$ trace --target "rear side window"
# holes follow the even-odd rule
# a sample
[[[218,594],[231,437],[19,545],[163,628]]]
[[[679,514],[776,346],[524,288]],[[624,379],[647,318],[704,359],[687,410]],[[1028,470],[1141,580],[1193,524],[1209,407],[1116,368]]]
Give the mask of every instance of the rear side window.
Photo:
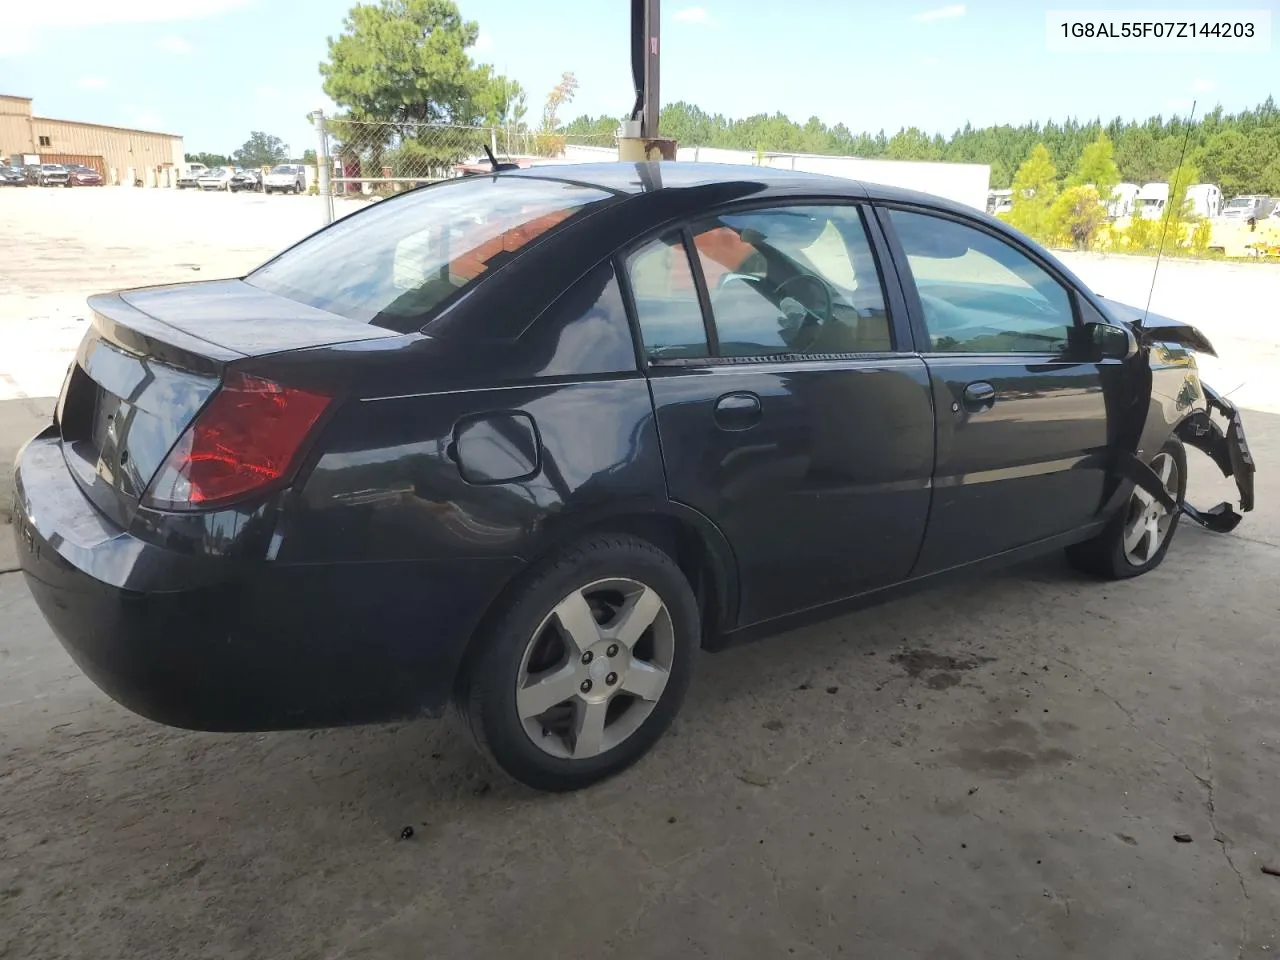
[[[704,357],[709,353],[702,313],[690,263],[679,232],[673,232],[644,245],[627,259],[627,271],[646,354],[654,359]]]
[[[537,374],[543,376],[590,375],[629,372],[637,370],[635,348],[618,280],[611,262],[605,261],[576,283],[537,319],[522,341],[536,361]]]
[[[347,318],[405,332],[422,327],[448,299],[492,270],[498,269],[545,233],[612,197],[601,189],[562,182],[518,177],[475,177],[407,193],[343,219],[291,249],[245,278],[252,285]]]

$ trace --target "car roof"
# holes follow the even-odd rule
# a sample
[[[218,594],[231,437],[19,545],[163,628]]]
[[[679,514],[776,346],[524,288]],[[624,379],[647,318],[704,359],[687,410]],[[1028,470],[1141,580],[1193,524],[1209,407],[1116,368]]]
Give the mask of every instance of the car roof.
[[[500,176],[555,180],[597,187],[610,192],[627,195],[658,193],[662,191],[719,185],[753,184],[763,191],[778,194],[811,193],[921,205],[968,214],[978,212],[972,208],[935,195],[889,185],[824,174],[762,166],[696,162],[620,162],[544,165],[503,172]]]

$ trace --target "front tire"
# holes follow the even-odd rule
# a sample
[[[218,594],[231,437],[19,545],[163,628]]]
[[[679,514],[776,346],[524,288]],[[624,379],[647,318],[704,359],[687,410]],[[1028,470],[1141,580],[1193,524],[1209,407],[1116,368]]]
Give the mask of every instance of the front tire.
[[[1069,562],[1078,570],[1109,580],[1127,579],[1141,575],[1157,567],[1162,562],[1175,535],[1181,512],[1171,514],[1140,487],[1135,486],[1127,501],[1097,537],[1067,548],[1066,553]],[[1178,503],[1185,497],[1187,477],[1185,448],[1179,439],[1171,438],[1149,463],[1160,478],[1168,494]]]
[[[557,553],[538,564],[505,604],[503,612],[475,639],[478,645],[459,686],[459,706],[478,745],[504,773],[538,790],[565,791],[583,788],[620,772],[644,755],[668,727],[684,699],[700,634],[698,606],[688,582],[672,558],[644,539],[623,535],[599,535]]]

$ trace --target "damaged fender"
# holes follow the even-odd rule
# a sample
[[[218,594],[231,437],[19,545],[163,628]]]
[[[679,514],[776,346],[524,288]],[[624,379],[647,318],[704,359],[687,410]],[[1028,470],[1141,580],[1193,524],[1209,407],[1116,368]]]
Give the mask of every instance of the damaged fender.
[[[1240,497],[1241,512],[1250,512],[1255,504],[1253,486],[1255,466],[1244,435],[1242,420],[1237,408],[1207,385],[1201,383],[1207,403],[1206,411],[1196,411],[1179,425],[1176,434],[1185,444],[1192,446],[1209,456],[1226,477],[1234,477]],[[1223,502],[1207,510],[1199,510],[1185,501],[1177,502],[1168,494],[1158,476],[1150,467],[1131,452],[1123,451],[1120,460],[1120,472],[1172,513],[1180,511],[1204,527],[1215,532],[1225,533],[1234,530],[1243,518],[1229,503]],[[1227,421],[1225,431],[1211,416],[1216,411]]]

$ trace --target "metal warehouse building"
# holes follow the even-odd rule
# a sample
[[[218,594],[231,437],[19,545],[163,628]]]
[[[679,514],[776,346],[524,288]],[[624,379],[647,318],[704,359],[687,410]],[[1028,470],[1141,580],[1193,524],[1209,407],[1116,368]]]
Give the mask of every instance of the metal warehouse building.
[[[29,163],[80,163],[98,170],[110,184],[141,183],[146,186],[165,186],[170,184],[184,160],[183,139],[178,135],[34,116],[30,98],[0,94],[0,160],[6,159],[16,167]]]

